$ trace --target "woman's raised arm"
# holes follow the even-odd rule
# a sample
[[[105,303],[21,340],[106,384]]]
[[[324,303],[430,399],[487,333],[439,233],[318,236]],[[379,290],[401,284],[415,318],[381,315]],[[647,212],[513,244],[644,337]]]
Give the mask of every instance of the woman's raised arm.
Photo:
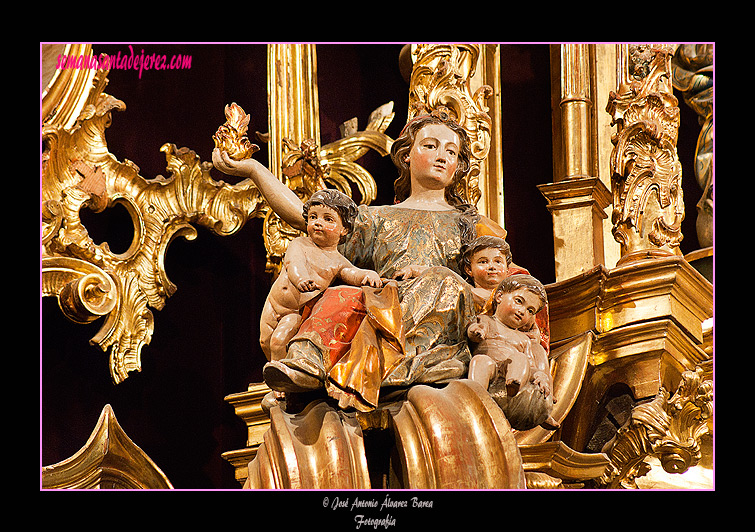
[[[251,158],[238,161],[231,159],[226,152],[214,148],[212,155],[212,159],[214,167],[227,174],[251,179],[257,187],[269,205],[280,218],[296,229],[306,231],[306,225],[302,213],[303,203],[295,193],[273,175],[266,167],[256,160]]]

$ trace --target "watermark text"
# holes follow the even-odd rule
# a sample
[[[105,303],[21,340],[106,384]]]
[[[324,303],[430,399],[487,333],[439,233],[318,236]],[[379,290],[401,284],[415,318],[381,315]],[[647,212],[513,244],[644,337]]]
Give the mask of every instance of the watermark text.
[[[128,45],[128,50],[123,53],[119,51],[115,55],[101,54],[97,56],[93,55],[71,55],[59,54],[57,60],[57,69],[65,69],[116,70],[131,70],[138,71],[138,77],[141,78],[144,71],[155,70],[182,70],[191,68],[192,60],[192,55],[179,54],[171,55],[155,53],[145,53],[144,48],[136,53],[132,45]]]

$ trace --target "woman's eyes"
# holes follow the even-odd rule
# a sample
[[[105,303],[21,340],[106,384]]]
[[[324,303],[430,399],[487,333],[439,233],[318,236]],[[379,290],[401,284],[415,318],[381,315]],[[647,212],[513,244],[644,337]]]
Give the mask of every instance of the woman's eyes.
[[[434,141],[427,141],[421,144],[424,148],[429,149],[435,149],[438,147],[438,143]],[[457,156],[458,151],[454,148],[446,148],[446,153],[447,153],[452,156]]]

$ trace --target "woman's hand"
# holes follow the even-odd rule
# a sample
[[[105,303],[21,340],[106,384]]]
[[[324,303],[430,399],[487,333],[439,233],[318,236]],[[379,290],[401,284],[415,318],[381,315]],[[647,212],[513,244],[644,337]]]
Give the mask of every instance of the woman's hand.
[[[408,265],[401,268],[394,273],[393,279],[400,280],[404,280],[413,278],[417,277],[428,268],[426,266],[414,265]]]
[[[212,158],[213,166],[224,173],[228,175],[243,177],[249,177],[252,171],[254,163],[254,159],[246,159],[239,161],[231,159],[227,152],[222,151],[218,148],[215,148],[212,153]]]

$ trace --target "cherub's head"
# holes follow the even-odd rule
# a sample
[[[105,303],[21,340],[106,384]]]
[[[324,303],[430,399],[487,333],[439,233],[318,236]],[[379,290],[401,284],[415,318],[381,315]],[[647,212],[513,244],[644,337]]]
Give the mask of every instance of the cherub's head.
[[[475,286],[491,290],[497,287],[506,274],[512,261],[512,256],[509,244],[502,238],[490,235],[484,235],[463,246],[460,265],[463,272],[470,277]]]
[[[351,230],[358,211],[357,206],[353,199],[338,190],[332,189],[322,189],[314,193],[303,205],[303,215],[304,219],[307,224],[307,231],[312,237],[310,227],[312,220],[322,213],[326,214],[329,221],[337,222],[337,226],[333,229],[338,235],[338,239],[336,243],[343,241],[347,235]]]
[[[512,328],[525,330],[533,325],[537,314],[547,303],[547,296],[545,288],[541,282],[532,276],[524,274],[516,274],[508,277],[503,280],[493,294],[493,306],[491,310],[500,321]]]

